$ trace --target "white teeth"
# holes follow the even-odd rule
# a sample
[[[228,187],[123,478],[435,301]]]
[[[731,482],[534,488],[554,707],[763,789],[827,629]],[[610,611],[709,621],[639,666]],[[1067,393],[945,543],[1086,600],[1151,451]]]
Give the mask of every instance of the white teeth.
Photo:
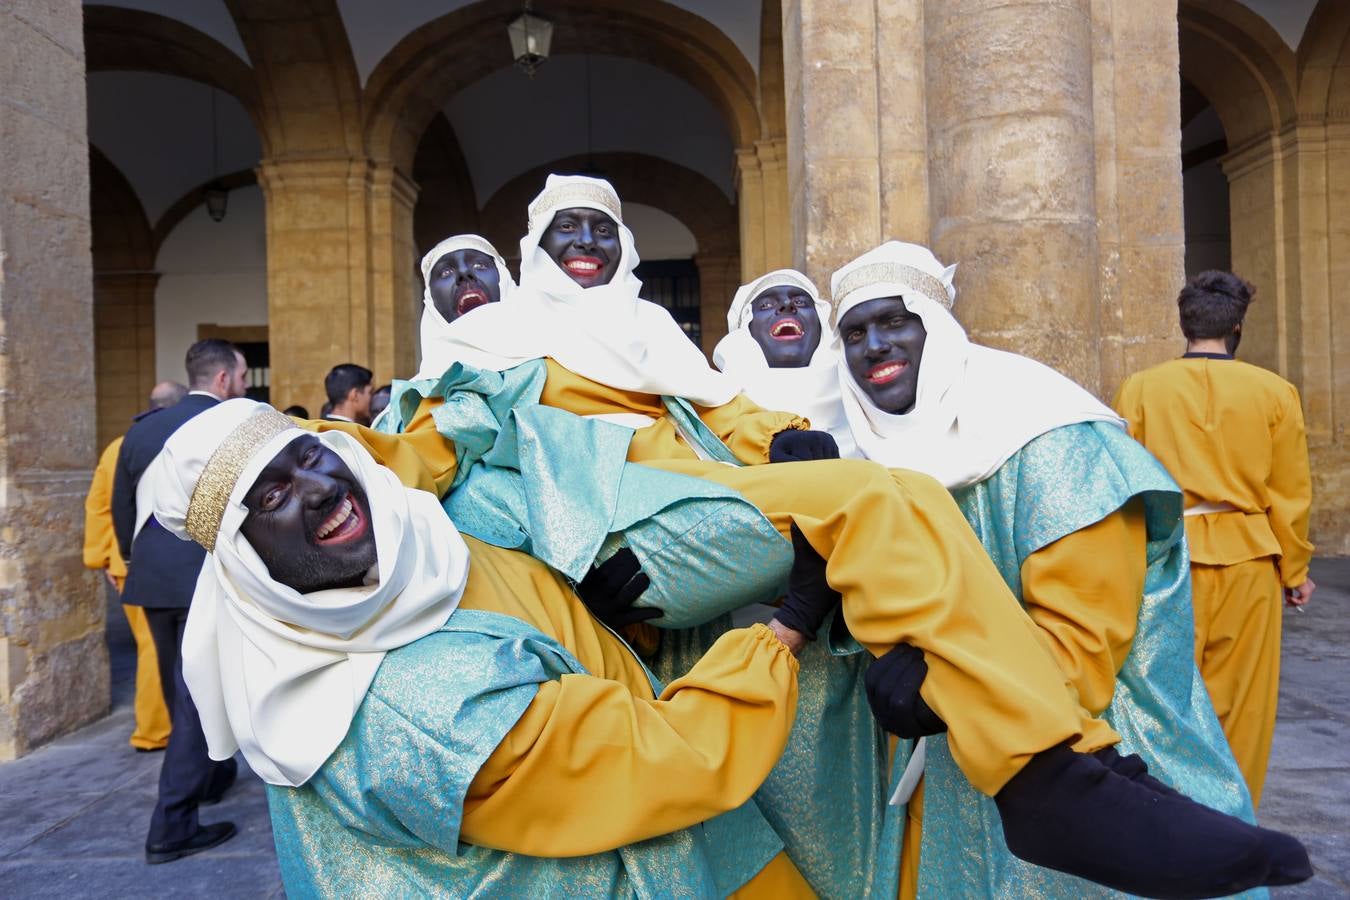
[[[598,270],[599,266],[597,264],[581,261],[571,261],[566,265],[573,270],[591,272]]]
[[[892,364],[872,372],[870,378],[873,380],[885,379],[899,372],[902,367],[898,364]]]
[[[351,516],[353,509],[350,497],[348,497],[328,520],[324,522],[316,532],[316,539],[322,539],[330,534],[346,521]]]

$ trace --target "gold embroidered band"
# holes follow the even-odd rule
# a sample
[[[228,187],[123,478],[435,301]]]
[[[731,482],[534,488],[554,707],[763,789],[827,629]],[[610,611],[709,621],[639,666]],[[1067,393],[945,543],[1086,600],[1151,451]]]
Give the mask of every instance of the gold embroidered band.
[[[584,183],[573,183],[562,185],[546,191],[530,204],[528,211],[528,229],[532,231],[536,230],[538,216],[551,211],[583,206],[595,205],[609,213],[616,223],[622,223],[621,205],[616,194],[596,184]]]
[[[290,418],[270,407],[263,406],[234,429],[211,455],[193,490],[184,524],[189,536],[209,552],[213,551],[221,523],[230,497],[244,468],[260,447],[282,432],[296,427]]]
[[[944,284],[936,277],[915,267],[895,262],[876,262],[859,267],[841,279],[832,302],[834,323],[837,327],[838,310],[844,299],[855,290],[879,283],[899,285],[903,290],[912,290],[923,294],[946,309],[951,309],[952,301]]]

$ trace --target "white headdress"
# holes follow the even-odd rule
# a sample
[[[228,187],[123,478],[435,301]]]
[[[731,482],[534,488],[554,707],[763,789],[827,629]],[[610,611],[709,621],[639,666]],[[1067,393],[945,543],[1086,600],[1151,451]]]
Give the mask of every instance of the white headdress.
[[[843,405],[857,447],[864,456],[891,467],[923,471],[952,489],[984,480],[1030,440],[1058,427],[1090,420],[1123,424],[1111,410],[1070,379],[1032,359],[971,343],[950,311],[956,295],[952,280],[956,266],[944,267],[926,247],[891,241],[857,258],[834,273],[831,280],[836,331],[834,342]],[[888,414],[874,405],[856,382],[845,363],[839,323],[851,309],[872,299],[900,296],[908,310],[921,318],[927,333],[918,374],[915,407],[905,415]]]
[[[793,413],[807,418],[814,429],[831,432],[840,446],[841,456],[853,455],[853,443],[841,401],[830,324],[830,305],[820,297],[815,285],[804,274],[792,269],[779,269],[764,275],[738,289],[727,315],[729,332],[718,344],[713,353],[714,364],[757,404],[763,408]],[[783,285],[799,287],[811,297],[821,324],[821,337],[808,365],[800,368],[770,368],[759,344],[748,331],[753,312],[753,300],[766,290]]]
[[[261,470],[288,444],[306,433],[266,405],[239,398],[224,402],[189,420],[172,435],[145,474],[156,519],[179,538],[196,540],[209,550],[198,579],[183,640],[183,669],[213,759],[225,759],[241,748],[252,769],[268,783],[295,787],[307,781],[342,741],[386,653],[438,630],[457,606],[467,577],[468,550],[433,495],[405,488],[390,471],[378,465],[357,441],[339,432],[324,433],[318,439],[339,455],[366,489],[378,560],[361,587],[328,589],[303,594],[273,580],[264,562],[240,532],[248,511],[242,501]]]
[[[483,307],[450,324],[443,345],[448,358],[478,367],[500,371],[534,359],[550,357],[571,371],[607,386],[638,392],[679,396],[703,405],[721,405],[736,396],[736,386],[712,368],[665,309],[638,297],[642,282],[633,274],[639,260],[632,234],[623,223],[618,195],[607,181],[588,177],[549,175],[545,189],[529,206],[529,231],[521,240],[521,282],[504,302]],[[618,223],[621,251],[616,273],[609,284],[585,288],[574,282],[538,244],[557,211],[570,208],[588,208],[603,211]],[[440,375],[423,367],[420,377]]]
[[[493,259],[499,275],[499,301],[504,301],[515,288],[515,283],[505,261],[491,243],[476,234],[462,234],[449,237],[437,244],[422,259],[421,268],[424,284],[424,309],[420,326],[422,356],[419,370],[432,371],[438,376],[455,361],[449,356],[450,350],[443,345],[446,340],[446,330],[452,326],[438,311],[431,295],[430,284],[432,269],[442,257],[457,250],[470,249],[484,253]]]

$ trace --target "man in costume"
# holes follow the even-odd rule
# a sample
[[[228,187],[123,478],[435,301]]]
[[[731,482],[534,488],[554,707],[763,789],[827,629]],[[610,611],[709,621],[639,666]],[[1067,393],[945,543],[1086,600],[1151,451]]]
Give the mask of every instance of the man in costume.
[[[421,371],[434,370],[434,374],[424,377],[437,377],[453,364],[438,349],[440,339],[450,324],[466,313],[486,304],[498,302],[514,288],[514,280],[503,258],[487,240],[477,235],[463,234],[443,239],[422,258],[421,267],[424,283],[424,308],[420,328],[422,356]]]
[[[441,343],[456,364],[438,381],[406,384],[396,421],[413,437],[448,426],[458,398],[442,390],[469,370],[506,374],[531,362],[540,379],[533,397],[541,406],[627,425],[629,461],[731,488],[757,506],[785,538],[796,532],[827,561],[828,583],[842,594],[843,618],[853,637],[876,656],[905,640],[923,649],[930,669],[923,686],[926,701],[951,725],[951,746],[965,776],[996,801],[1008,845],[1025,860],[1067,870],[1125,890],[1171,896],[1221,893],[1301,874],[1307,857],[1292,839],[1258,830],[1135,779],[1138,761],[1124,761],[1122,774],[1110,767],[1119,759],[1093,754],[1119,740],[1108,725],[1083,714],[1036,634],[943,488],[927,476],[888,471],[866,462],[819,459],[837,451],[834,442],[795,416],[761,410],[705,362],[665,310],[639,299],[635,248],[612,187],[594,178],[553,176],[530,207],[530,232],[521,240],[522,282],[506,303],[485,307],[449,326]],[[780,460],[802,460],[789,469],[752,464]],[[456,443],[453,452],[482,452]],[[1088,826],[1110,821],[1109,833]]]
[[[124,603],[122,607],[132,634],[136,649],[134,704],[134,727],[128,743],[138,751],[147,752],[161,750],[167,745],[170,732],[170,719],[161,685],[156,652],[144,609],[140,606]],[[114,474],[123,439],[120,435],[105,448],[96,467],[86,499],[83,561],[86,567],[103,571],[113,589],[121,596],[127,573],[126,564],[118,548],[112,520],[111,503]],[[173,406],[187,394],[187,387],[176,382],[168,381],[154,385],[149,396],[149,410],[134,417],[138,421],[159,410]]]
[[[814,429],[828,432],[834,438],[843,457],[855,456],[851,434],[843,415],[832,337],[827,328],[831,309],[808,277],[794,269],[781,269],[766,274],[739,288],[727,313],[728,333],[713,351],[713,363],[762,409],[789,411],[806,418]]]
[[[1312,485],[1298,389],[1270,371],[1234,359],[1246,310],[1255,290],[1230,272],[1208,271],[1190,280],[1178,297],[1181,326],[1188,343],[1184,356],[1131,376],[1121,387],[1114,404],[1134,437],[1157,456],[1183,487],[1195,611],[1195,659],[1255,803],[1259,803],[1271,748],[1278,698],[1281,632],[1281,596],[1293,607],[1307,603],[1315,586],[1307,574],[1313,548],[1307,537]]]
[[[1250,818],[1251,810],[1188,652],[1191,616],[1178,492],[1165,471],[1125,433],[1112,412],[1073,382],[1033,360],[971,343],[951,313],[953,271],[919,245],[889,242],[845,265],[832,277],[842,402],[859,452],[888,466],[926,472],[948,487],[1007,584],[1032,618],[1087,715],[1104,717],[1122,735],[1122,752],[1138,753],[1159,778],[1213,808]],[[923,894],[956,877],[993,895],[1081,893],[1082,883],[1020,863],[1004,853],[956,854],[950,848],[997,842],[997,811],[960,776],[945,738],[926,739],[925,789],[909,803],[905,853],[906,894]],[[918,695],[906,706],[899,685],[923,683],[925,654],[899,647],[868,673],[880,718],[889,730],[910,738],[939,732],[943,725]]]
[[[236,780],[234,760],[210,760],[195,704],[183,682],[181,649],[187,617],[203,555],[200,549],[173,538],[150,514],[152,495],[141,490],[142,477],[171,435],[187,421],[227,399],[244,396],[247,367],[242,354],[228,341],[209,339],[195,343],[187,352],[185,363],[191,390],[180,402],[132,425],[120,448],[113,486],[112,513],[119,550],[129,566],[123,601],[143,607],[155,646],[165,700],[173,726],[160,769],[158,797],[146,838],[146,862],[153,864],[166,863],[216,846],[236,834],[233,822],[198,823],[198,805],[216,803]]]
[[[794,650],[806,640],[787,620],[813,628],[837,599],[827,593],[792,591],[780,620],[727,633],[684,678],[662,689],[614,635],[598,626],[561,577],[528,556],[462,537],[429,492],[408,488],[346,432],[314,435],[262,404],[241,400],[222,404],[176,432],[149,473],[155,515],[174,534],[208,549],[185,640],[185,672],[216,759],[241,751],[268,787],[278,857],[289,896],[361,893],[451,896],[810,896],[749,797],[778,757],[792,723],[796,697]],[[428,473],[407,457],[392,460],[408,480],[424,484]],[[350,429],[379,448],[381,436]]]

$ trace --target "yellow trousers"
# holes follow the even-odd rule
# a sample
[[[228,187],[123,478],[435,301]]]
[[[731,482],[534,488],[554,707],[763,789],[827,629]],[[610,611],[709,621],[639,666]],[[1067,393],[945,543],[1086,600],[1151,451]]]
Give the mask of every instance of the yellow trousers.
[[[1280,664],[1283,592],[1274,559],[1267,557],[1225,566],[1192,564],[1192,592],[1196,626],[1195,647],[1197,666],[1206,685],[1219,720],[1249,788],[1254,806],[1259,804],[1268,765],[1277,712]]]
[[[929,671],[921,691],[926,701],[948,724],[952,755],[973,786],[992,796],[1037,753],[1069,740],[1081,751],[1097,750],[1120,740],[1109,725],[1083,712],[1069,683],[1043,644],[1038,629],[1016,601],[946,489],[929,477],[858,460],[833,460],[735,468],[696,460],[647,460],[644,464],[711,480],[732,487],[757,506],[786,537],[793,522],[827,562],[827,581],[843,595],[842,613],[853,636],[876,656],[903,641],[923,649]]]
[[[144,750],[159,750],[167,745],[171,727],[169,715],[161,685],[156,651],[143,608],[139,606],[124,604],[122,608],[129,624],[137,648],[136,677],[134,701],[135,727],[129,741],[132,746]]]

